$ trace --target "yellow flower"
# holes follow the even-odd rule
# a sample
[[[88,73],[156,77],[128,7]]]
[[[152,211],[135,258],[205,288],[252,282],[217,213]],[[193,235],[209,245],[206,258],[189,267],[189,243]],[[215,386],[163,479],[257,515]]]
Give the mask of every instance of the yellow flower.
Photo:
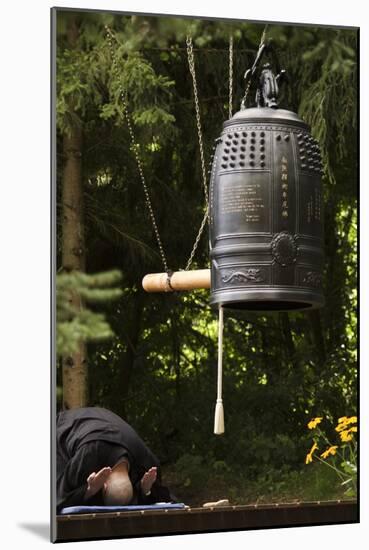
[[[325,459],[330,455],[335,455],[337,450],[338,446],[331,446],[324,452],[321,455],[322,458]]]
[[[323,418],[321,417],[317,417],[313,419],[307,425],[309,429],[313,429],[321,422]]]
[[[336,426],[335,431],[340,432],[346,428],[347,424],[345,423],[341,423]]]
[[[348,442],[352,440],[353,438],[353,437],[350,433],[351,429],[347,430],[345,430],[340,433],[341,440],[344,442]]]
[[[345,416],[338,419],[338,423],[335,429],[338,432],[340,432],[345,429],[349,424],[353,424],[357,423],[357,418],[356,416],[348,417]]]
[[[312,462],[312,456],[315,450],[319,448],[318,447],[316,443],[315,441],[310,451],[307,455],[305,460],[305,464],[308,464]]]

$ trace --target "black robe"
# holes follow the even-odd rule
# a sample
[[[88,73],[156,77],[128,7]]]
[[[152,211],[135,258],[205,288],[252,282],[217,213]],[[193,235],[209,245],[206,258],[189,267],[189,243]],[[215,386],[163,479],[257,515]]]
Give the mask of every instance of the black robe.
[[[134,491],[134,503],[141,504],[147,504],[163,501],[169,502],[174,500],[167,488],[161,485],[160,465],[159,461],[129,424],[113,412],[99,407],[87,407],[58,412],[56,429],[57,443],[57,513],[64,507],[79,505],[103,505],[102,490],[88,499],[84,497],[87,487],[87,478],[93,472],[97,472],[102,468],[108,466],[112,467],[124,458],[128,459],[130,466],[129,475]],[[152,487],[150,495],[146,496],[142,493],[140,481],[145,472],[155,465],[158,469],[158,476]]]

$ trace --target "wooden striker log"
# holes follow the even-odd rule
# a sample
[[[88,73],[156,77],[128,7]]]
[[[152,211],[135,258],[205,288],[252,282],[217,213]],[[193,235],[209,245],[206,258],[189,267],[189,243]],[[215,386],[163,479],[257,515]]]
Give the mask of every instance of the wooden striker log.
[[[174,272],[170,279],[170,285],[167,273],[155,273],[146,275],[143,279],[142,284],[145,291],[150,292],[165,292],[201,289],[210,289],[210,269],[204,269],[202,270],[182,271]]]

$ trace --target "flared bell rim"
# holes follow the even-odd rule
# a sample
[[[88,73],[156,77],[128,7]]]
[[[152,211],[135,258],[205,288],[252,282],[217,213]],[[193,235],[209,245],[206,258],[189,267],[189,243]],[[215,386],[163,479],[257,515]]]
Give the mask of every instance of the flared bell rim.
[[[271,288],[265,289],[235,289],[231,291],[223,289],[211,292],[210,305],[214,307],[221,305],[224,309],[250,311],[264,313],[273,312],[306,311],[323,307],[326,303],[322,292],[293,287],[292,289],[275,289]]]

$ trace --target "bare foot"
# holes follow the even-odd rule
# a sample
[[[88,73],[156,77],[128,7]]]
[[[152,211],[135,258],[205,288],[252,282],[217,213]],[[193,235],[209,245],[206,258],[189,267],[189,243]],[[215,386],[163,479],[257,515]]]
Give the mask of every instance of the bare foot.
[[[157,477],[157,467],[151,467],[143,476],[141,480],[141,487],[144,494],[148,494],[151,490],[152,486],[154,483]]]
[[[228,499],[224,499],[214,502],[208,502],[203,504],[203,507],[216,507],[229,506],[230,504]]]

